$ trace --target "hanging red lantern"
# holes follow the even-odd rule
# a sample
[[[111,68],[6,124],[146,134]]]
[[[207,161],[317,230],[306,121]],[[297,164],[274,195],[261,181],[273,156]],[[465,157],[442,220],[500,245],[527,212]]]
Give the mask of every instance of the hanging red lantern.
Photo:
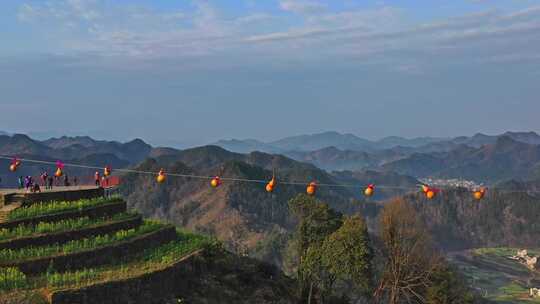
[[[306,193],[311,196],[315,194],[317,189],[317,184],[314,182],[310,182],[307,187],[306,189]]]
[[[112,171],[110,166],[107,165],[104,169],[103,171],[103,175],[106,177],[110,176],[111,172]]]
[[[221,180],[219,176],[215,176],[214,179],[213,177],[210,183],[213,188],[216,188],[220,186],[221,184]]]
[[[55,176],[58,177],[62,177],[63,175],[63,171],[64,165],[61,161],[57,161],[56,163],[57,169],[55,173]]]
[[[161,184],[161,183],[165,182],[166,178],[166,177],[164,169],[160,169],[160,170],[156,178],[156,181]]]
[[[423,185],[422,186],[422,190],[425,195],[427,199],[433,199],[440,191],[439,189],[430,187],[431,186]]]
[[[15,158],[14,157],[10,165],[9,169],[11,172],[15,172],[18,168],[20,166],[21,162],[19,159]]]
[[[368,197],[371,197],[374,193],[375,188],[374,184],[370,184],[365,188],[364,193],[364,195]]]
[[[473,192],[473,196],[476,200],[480,200],[484,198],[486,191],[487,191],[486,188],[481,188]]]
[[[274,188],[275,188],[276,182],[274,175],[271,180],[270,180],[266,186],[266,191],[269,192],[273,192]]]

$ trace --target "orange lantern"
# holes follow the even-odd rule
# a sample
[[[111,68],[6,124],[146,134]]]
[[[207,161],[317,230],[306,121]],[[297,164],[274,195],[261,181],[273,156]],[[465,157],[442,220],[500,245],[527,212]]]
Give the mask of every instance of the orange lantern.
[[[433,199],[437,194],[440,190],[435,188],[432,188],[426,185],[422,185],[422,191],[425,195],[427,199]]]
[[[21,161],[16,158],[15,157],[12,161],[10,166],[9,169],[11,172],[15,172],[18,168],[21,163]]]
[[[476,200],[480,200],[484,198],[486,191],[486,189],[484,188],[480,188],[480,189],[473,192],[473,195]]]
[[[364,191],[365,196],[370,197],[374,194],[374,186],[375,188],[374,184],[369,184]]]
[[[110,166],[106,166],[103,171],[103,175],[106,177],[110,176],[111,172],[111,168]]]
[[[56,173],[55,171],[55,176],[57,177],[61,177],[63,176],[63,172],[61,168],[57,168]]]
[[[211,183],[210,183],[213,188],[216,188],[220,186],[221,184],[221,180],[219,176],[214,176],[216,177],[212,178]]]
[[[269,192],[273,192],[274,188],[276,184],[276,182],[275,177],[272,177],[272,178],[268,183],[266,186],[266,191]]]
[[[314,182],[310,182],[307,187],[306,190],[307,194],[310,195],[314,195],[316,192],[317,188],[317,184]]]
[[[56,163],[57,169],[55,173],[55,176],[58,177],[58,178],[63,176],[63,171],[64,165],[61,161],[57,161]]]
[[[157,178],[156,176],[156,180],[158,183],[162,183],[166,180],[166,176],[164,170],[164,169],[161,169],[159,172]]]

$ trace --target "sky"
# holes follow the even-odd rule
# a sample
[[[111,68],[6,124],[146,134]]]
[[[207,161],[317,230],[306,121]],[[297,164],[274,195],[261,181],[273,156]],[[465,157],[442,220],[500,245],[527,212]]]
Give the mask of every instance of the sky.
[[[153,144],[180,147],[210,143],[219,139],[254,138],[267,141],[287,136],[334,130],[372,139],[393,135],[408,137],[471,135],[478,132],[495,134],[507,131],[540,131],[540,1],[516,0],[359,1],[353,0],[219,0],[145,1],[69,0],[47,1],[16,0],[0,2],[0,131],[31,133],[36,136],[89,135],[100,139],[125,140],[141,138]]]

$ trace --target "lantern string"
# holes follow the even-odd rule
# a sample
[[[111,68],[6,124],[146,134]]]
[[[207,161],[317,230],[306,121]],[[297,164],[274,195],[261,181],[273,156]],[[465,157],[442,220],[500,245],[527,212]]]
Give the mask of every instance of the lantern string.
[[[375,184],[374,189],[403,190],[403,192],[412,191],[419,191],[419,188],[422,184],[417,185],[417,187],[411,187],[384,185],[380,185]],[[114,171],[122,173],[148,175],[156,176],[158,172],[121,168],[111,168],[111,171]],[[221,181],[241,182],[252,183],[266,184],[269,180],[226,177],[220,177]],[[197,179],[212,180],[216,176],[210,176],[190,174],[172,173],[168,173],[164,173],[168,176],[184,178],[192,178]],[[317,187],[350,188],[359,188],[358,184],[319,183],[315,183]],[[307,186],[311,181],[296,181],[277,179],[276,184],[296,186]],[[63,163],[64,167],[68,167],[97,170],[103,170],[105,167],[96,166],[71,163]],[[495,187],[494,189],[496,192],[507,193],[540,193],[540,190],[516,190],[499,188]],[[57,162],[23,158],[16,158],[22,162],[56,166]],[[15,157],[10,156],[0,155],[0,159],[12,160]],[[437,190],[444,190],[460,188],[461,187],[441,187]],[[434,189],[438,187],[433,187]]]

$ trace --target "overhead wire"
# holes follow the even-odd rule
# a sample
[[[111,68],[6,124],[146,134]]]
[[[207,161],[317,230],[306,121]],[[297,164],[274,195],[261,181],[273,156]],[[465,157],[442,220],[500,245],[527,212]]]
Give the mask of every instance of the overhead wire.
[[[40,164],[53,166],[57,166],[58,162],[39,160],[34,159],[13,157],[13,156],[0,155],[0,159],[11,160],[15,159],[22,162]],[[156,176],[158,172],[123,168],[110,168],[111,171],[130,174],[139,174]],[[219,176],[221,181],[241,182],[252,183],[266,184],[269,180],[226,177]],[[168,176],[174,177],[210,180],[214,179],[217,176],[210,176],[191,174],[173,173],[164,173]],[[316,183],[316,187],[355,188],[359,188],[359,184],[331,183]],[[103,170],[104,167],[99,166],[70,163],[63,163],[63,166],[76,168],[98,170]],[[386,185],[375,185],[377,189],[399,190],[408,191],[414,191],[418,188]],[[307,186],[311,181],[302,181],[276,180],[277,184],[297,186]],[[540,193],[540,190],[517,190],[511,189],[495,188],[496,192],[507,193]],[[450,189],[463,188],[466,187],[442,187],[439,189],[445,191]]]

